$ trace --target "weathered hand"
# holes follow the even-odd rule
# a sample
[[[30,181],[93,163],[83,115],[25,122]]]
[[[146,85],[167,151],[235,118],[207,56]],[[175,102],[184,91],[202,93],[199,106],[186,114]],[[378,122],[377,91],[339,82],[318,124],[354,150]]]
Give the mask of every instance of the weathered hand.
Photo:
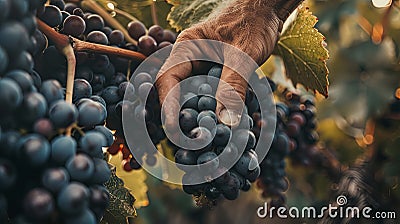
[[[200,39],[206,39],[220,41],[231,45],[248,54],[256,63],[260,65],[266,61],[271,54],[279,37],[284,22],[293,10],[298,7],[302,0],[240,0],[232,1],[227,7],[223,9],[215,16],[211,16],[205,21],[185,30],[178,36],[177,41],[169,57],[158,75],[156,85],[159,92],[160,102],[164,103],[167,95],[173,87],[186,78],[194,71],[200,67],[198,61],[191,61],[197,54],[208,54],[211,58],[216,56],[210,54],[220,54],[220,52],[203,51],[201,46],[196,44],[190,45],[178,45],[184,41]],[[246,72],[247,77],[243,77],[228,67],[224,66],[216,94],[217,104],[216,113],[219,119],[227,125],[234,126],[239,122],[235,115],[241,110],[247,87],[247,80],[253,71]],[[179,91],[175,91],[172,96],[176,101],[169,101],[165,108],[166,122],[167,126],[176,126],[179,109]],[[222,55],[217,55],[224,58],[230,57],[230,60],[240,60],[222,49]],[[234,111],[229,110],[231,119],[226,118],[228,113],[226,108],[234,108]],[[184,62],[176,65],[177,60]]]

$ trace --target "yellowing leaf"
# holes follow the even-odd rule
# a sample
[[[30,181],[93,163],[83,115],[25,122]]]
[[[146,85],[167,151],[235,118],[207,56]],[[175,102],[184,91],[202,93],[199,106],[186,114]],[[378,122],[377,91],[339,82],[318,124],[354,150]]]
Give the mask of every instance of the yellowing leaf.
[[[138,170],[133,170],[127,173],[123,168],[121,164],[122,158],[122,154],[121,152],[116,155],[110,158],[109,162],[116,167],[116,175],[123,180],[125,189],[126,188],[135,196],[136,200],[134,204],[136,208],[141,208],[139,207],[148,206],[149,202],[147,195],[148,188],[145,182],[147,176],[146,171],[142,169]]]
[[[214,9],[221,5],[222,3],[226,3],[226,0],[167,0],[167,2],[173,5],[173,6],[167,18],[171,26],[178,31],[188,28],[193,25],[201,21],[206,18],[212,13]]]
[[[276,53],[283,58],[285,66],[287,77],[290,78],[295,86],[299,83],[308,89],[311,89],[320,93],[327,97],[328,95],[328,87],[329,83],[328,78],[328,69],[326,65],[326,61],[329,57],[327,49],[323,46],[324,36],[315,29],[314,26],[317,22],[317,18],[310,13],[307,8],[302,7],[299,8],[297,17],[286,29],[281,36],[277,44]]]

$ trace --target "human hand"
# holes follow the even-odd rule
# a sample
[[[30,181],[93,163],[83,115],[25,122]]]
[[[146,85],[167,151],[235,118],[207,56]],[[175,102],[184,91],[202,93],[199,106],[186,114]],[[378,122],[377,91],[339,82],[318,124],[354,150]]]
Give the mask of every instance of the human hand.
[[[240,0],[238,1],[233,1],[215,16],[211,16],[205,21],[185,30],[179,35],[170,55],[161,69],[157,77],[156,86],[158,90],[161,104],[163,104],[168,94],[172,97],[173,101],[168,101],[168,106],[164,106],[164,113],[166,120],[166,126],[170,128],[176,128],[179,112],[179,88],[173,88],[191,74],[204,67],[201,62],[192,60],[199,55],[204,55],[208,58],[222,57],[223,59],[236,60],[236,63],[241,63],[240,58],[228,53],[225,49],[217,49],[210,51],[210,46],[204,50],[204,46],[197,44],[178,44],[186,41],[204,39],[220,41],[231,45],[247,54],[259,65],[265,62],[272,53],[280,34],[284,22],[290,14],[303,0]],[[249,77],[255,69],[247,65],[247,72],[241,75],[228,66],[224,66],[216,93],[217,104],[216,111],[219,120],[229,126],[236,126],[240,121],[240,116],[248,85],[247,81]]]

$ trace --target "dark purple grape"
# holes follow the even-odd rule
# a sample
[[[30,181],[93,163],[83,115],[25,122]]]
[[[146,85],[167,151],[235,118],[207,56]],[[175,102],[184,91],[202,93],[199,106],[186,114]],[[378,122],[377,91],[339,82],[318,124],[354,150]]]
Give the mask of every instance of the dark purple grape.
[[[48,138],[52,137],[55,133],[55,129],[53,124],[49,119],[45,118],[42,118],[36,121],[35,122],[33,126],[33,131],[38,134],[42,135]]]
[[[33,124],[33,122],[40,118],[44,117],[46,114],[48,109],[46,100],[41,93],[32,92],[24,96],[24,98],[19,111],[18,111],[21,117],[21,119],[20,120],[26,123]]]
[[[77,37],[81,36],[84,32],[86,28],[86,24],[84,20],[80,17],[76,15],[70,15],[65,19],[63,24],[63,28],[62,32],[67,35],[71,35],[72,36]]]
[[[161,43],[164,39],[164,30],[161,26],[157,25],[154,25],[150,27],[148,31],[148,35],[152,37],[156,40],[157,43]]]
[[[85,33],[89,33],[93,31],[100,31],[104,26],[104,21],[102,17],[96,14],[92,14],[88,16],[87,16],[85,20],[86,24],[86,29]]]
[[[13,186],[16,181],[17,177],[17,172],[16,168],[13,163],[12,163],[9,161],[2,158],[0,158],[0,191],[3,191],[8,189]]]
[[[89,82],[84,79],[75,79],[74,83],[73,102],[75,102],[82,98],[87,98],[91,96],[92,94],[92,88]]]
[[[54,211],[55,209],[55,205],[54,200],[50,192],[49,192],[44,189],[38,188],[33,188],[35,189],[30,190],[23,200],[23,210],[26,217],[35,221],[43,221],[48,220]]]
[[[93,160],[94,162],[95,170],[90,182],[96,184],[103,184],[109,180],[111,176],[111,171],[106,161],[100,158],[94,158]]]
[[[210,110],[215,111],[217,103],[215,98],[208,96],[201,96],[198,102],[198,110],[201,111],[206,110]]]
[[[196,127],[197,127],[198,123],[197,122],[198,113],[197,111],[193,109],[187,108],[188,109],[184,109],[180,112],[179,119],[180,129],[181,127],[182,131],[187,133]]]
[[[95,30],[96,31],[91,31],[87,36],[87,41],[89,42],[101,44],[106,45],[108,45],[108,39],[107,37],[103,32]]]
[[[11,70],[13,71],[9,71],[5,76],[6,77],[14,80],[20,86],[21,90],[25,93],[32,91],[33,83],[33,81],[31,77],[27,72],[20,70]]]
[[[22,51],[9,65],[9,69],[17,69],[24,70],[28,72],[32,72],[34,67],[34,62],[31,54],[27,51]]]
[[[91,82],[93,78],[93,72],[91,68],[85,65],[81,65],[83,66],[78,66],[76,69],[76,73],[75,78],[78,79],[84,79],[88,81],[89,82]]]
[[[146,82],[152,83],[153,80],[150,74],[143,72],[139,73],[134,77],[134,79],[133,84],[136,90],[137,89],[138,89],[140,85]]]
[[[176,39],[176,35],[173,31],[166,29],[164,29],[163,41],[171,43],[174,43]]]
[[[89,127],[93,127],[98,125],[103,124],[107,116],[107,111],[105,107],[101,104],[97,102],[90,100],[90,101],[82,103],[79,107],[78,109],[79,113],[78,119],[78,123],[80,126]]]
[[[86,187],[80,183],[76,182],[73,182],[69,184],[69,185],[62,189],[57,198],[57,204],[62,213],[68,215],[74,215],[83,214],[84,211],[88,208],[89,202],[90,193],[87,187]],[[87,222],[82,222],[85,223]]]
[[[98,220],[104,215],[104,212],[108,207],[110,203],[110,197],[109,193],[105,187],[99,185],[95,185],[91,187],[90,188],[90,208],[95,214]]]
[[[119,30],[113,30],[109,35],[108,37],[110,42],[110,44],[119,46],[120,45],[124,42],[124,34]]]
[[[64,10],[65,6],[65,2],[62,0],[50,0],[50,4],[55,6],[59,8],[60,10]]]
[[[197,160],[197,164],[201,165],[205,165],[205,167],[207,170],[208,171],[214,171],[218,168],[219,164],[219,160],[217,154],[216,154],[213,152],[207,152],[200,154],[200,155]]]
[[[158,49],[157,47],[158,50],[164,48],[165,47],[172,46],[172,44],[170,42],[164,41],[158,44]]]
[[[105,137],[102,133],[94,131],[90,131],[85,134],[79,141],[80,151],[92,156],[90,157],[101,158],[103,157],[103,153],[102,148],[103,147],[109,146]]]
[[[13,13],[9,15],[11,16],[10,17],[16,18],[20,18],[27,14],[27,13],[29,9],[29,2],[25,0],[12,0],[11,2],[10,0],[11,6],[11,10],[9,10]]]
[[[148,56],[155,52],[157,49],[157,42],[150,36],[143,36],[139,38],[138,43],[139,52],[143,53],[144,55]]]
[[[22,91],[18,84],[13,80],[8,78],[2,78],[4,79],[0,79],[0,105],[3,105],[0,109],[0,114],[2,114],[13,111],[16,108],[21,104],[23,98]]]
[[[65,166],[69,173],[70,174],[71,180],[75,180],[81,182],[85,182],[89,180],[91,180],[90,179],[94,173],[94,164],[92,158],[84,154],[77,154],[77,155],[73,157],[66,162]]]
[[[24,26],[23,27],[20,23],[13,21],[9,21],[11,22],[6,22],[1,25],[0,28],[0,44],[6,51],[9,57],[16,56],[29,47],[29,37],[27,32]]]
[[[102,93],[102,97],[108,105],[109,104],[115,104],[120,101],[122,100],[122,99],[118,93],[119,93],[119,88],[115,86],[110,86],[106,88],[105,88]]]
[[[45,7],[45,11],[39,17],[41,20],[51,27],[56,27],[62,24],[62,15],[61,10],[57,7],[53,5],[48,5]]]
[[[73,3],[66,3],[64,9],[64,11],[66,11],[72,15],[74,10],[75,9],[79,7],[75,4]]]
[[[59,136],[55,138],[54,138],[51,143],[51,160],[59,164],[65,164],[66,161],[72,158],[75,154],[77,150],[77,145],[76,140],[68,136]]]
[[[46,163],[50,157],[51,150],[49,142],[46,139],[39,135],[33,134],[29,134],[31,135],[24,136],[19,142],[20,145],[18,155],[22,162],[23,161],[27,164],[33,166],[41,166],[45,164],[47,164]]]
[[[80,8],[76,8],[74,9],[72,14],[78,16],[82,18],[84,18],[84,13],[82,9]]]
[[[42,175],[41,181],[44,187],[50,191],[54,193],[58,193],[63,187],[67,186],[70,180],[70,178],[68,172],[63,168],[48,168],[50,169],[45,170],[43,174]]]
[[[180,167],[179,164],[188,165],[196,165],[197,163],[197,156],[195,152],[196,151],[191,150],[179,149],[175,154],[175,162],[178,167]]]
[[[100,30],[108,36],[110,35],[113,30],[109,27],[104,27]]]
[[[143,23],[142,23],[138,21],[133,21],[129,23],[127,27],[128,32],[131,37],[136,40],[139,40],[140,37],[145,35],[146,33],[146,28]]]
[[[229,127],[223,124],[217,124],[216,127],[216,131],[215,136],[213,141],[214,145],[218,147],[218,146],[225,147],[229,141],[231,133],[231,131]]]
[[[78,111],[74,105],[66,102],[64,101],[57,101],[50,107],[49,112],[49,117],[52,122],[55,126],[57,128],[66,128],[73,124],[73,123],[77,121],[78,115]]]

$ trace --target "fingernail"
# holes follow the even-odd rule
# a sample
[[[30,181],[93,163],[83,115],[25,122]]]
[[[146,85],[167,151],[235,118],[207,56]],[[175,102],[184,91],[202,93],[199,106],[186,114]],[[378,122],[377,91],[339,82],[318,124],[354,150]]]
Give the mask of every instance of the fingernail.
[[[238,126],[241,120],[241,115],[235,111],[224,108],[224,109],[221,110],[219,114],[219,118],[222,123],[229,126],[233,127]]]

